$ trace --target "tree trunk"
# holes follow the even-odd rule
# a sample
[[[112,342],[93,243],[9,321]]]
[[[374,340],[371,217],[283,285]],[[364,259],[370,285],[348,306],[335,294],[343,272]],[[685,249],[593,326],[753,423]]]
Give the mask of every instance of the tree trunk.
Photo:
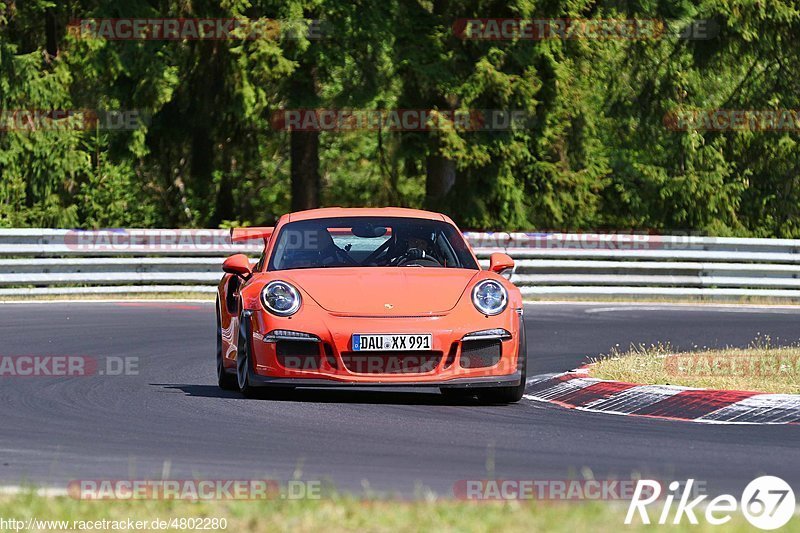
[[[455,162],[440,155],[429,155],[426,160],[426,205],[429,209],[445,211],[448,211],[446,197],[455,184],[456,178],[456,171]]]
[[[291,131],[290,136],[291,182],[291,209],[294,211],[317,208],[320,204],[320,196],[321,180],[319,172],[319,131]]]
[[[216,197],[213,215],[211,219],[210,227],[219,227],[223,221],[242,220],[244,214],[236,212],[234,204],[234,197],[233,190],[235,185],[233,177],[237,169],[237,162],[235,158],[230,155],[231,147],[231,143],[226,142],[223,149],[223,163],[225,167],[221,177],[218,191]],[[256,224],[260,224],[262,220],[258,220]]]
[[[58,54],[58,45],[57,26],[56,15],[51,7],[45,11],[45,30],[46,38],[45,49],[49,58],[55,58]]]
[[[191,183],[187,184],[190,188],[195,205],[199,206],[200,220],[190,220],[192,224],[199,223],[204,226],[209,223],[211,207],[214,200],[212,188],[213,184],[215,146],[212,137],[212,132],[203,125],[194,125],[191,142],[190,171]]]
[[[291,211],[318,208],[320,204],[321,178],[319,171],[320,162],[319,153],[320,131],[290,131],[291,197]],[[317,107],[319,102],[316,79],[316,71],[313,54],[307,54],[300,67],[294,73],[290,84],[291,90],[290,105],[296,108],[305,109],[313,109]]]

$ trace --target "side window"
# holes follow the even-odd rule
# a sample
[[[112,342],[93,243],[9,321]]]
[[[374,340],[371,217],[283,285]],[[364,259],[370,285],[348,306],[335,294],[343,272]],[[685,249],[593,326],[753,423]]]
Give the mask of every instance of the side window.
[[[438,251],[443,262],[443,266],[458,266],[459,262],[448,240],[441,232],[437,232],[435,239],[435,247]]]
[[[226,294],[226,299],[225,304],[229,314],[233,316],[237,316],[239,312],[238,305],[238,292],[241,282],[241,278],[238,276],[233,276],[229,278]]]

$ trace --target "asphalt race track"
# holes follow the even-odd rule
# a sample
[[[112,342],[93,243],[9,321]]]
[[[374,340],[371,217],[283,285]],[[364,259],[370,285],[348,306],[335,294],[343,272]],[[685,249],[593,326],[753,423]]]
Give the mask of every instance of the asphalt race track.
[[[484,406],[445,401],[438,393],[401,390],[301,390],[282,400],[247,400],[216,388],[214,368],[214,311],[212,303],[81,303],[0,304],[0,355],[71,355],[138,358],[138,375],[71,377],[0,377],[0,484],[32,483],[61,486],[74,479],[210,478],[214,479],[289,478],[326,479],[342,489],[361,492],[366,488],[413,496],[422,486],[447,495],[457,480],[493,478],[516,479],[569,479],[592,473],[595,478],[628,477],[635,473],[662,480],[694,478],[706,482],[710,490],[740,491],[748,481],[762,474],[779,475],[794,486],[800,485],[800,427],[707,425],[579,412],[526,400],[511,406]],[[526,306],[529,350],[529,375],[569,370],[617,345],[669,341],[682,349],[697,346],[746,345],[759,335],[769,335],[776,344],[800,341],[800,309],[667,306],[610,304],[538,304]]]

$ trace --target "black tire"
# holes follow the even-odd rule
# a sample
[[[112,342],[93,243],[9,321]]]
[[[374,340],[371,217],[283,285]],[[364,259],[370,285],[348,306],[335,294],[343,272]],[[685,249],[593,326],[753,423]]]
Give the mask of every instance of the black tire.
[[[478,398],[482,403],[501,404],[515,403],[521,400],[525,390],[526,385],[527,355],[527,346],[524,325],[524,321],[520,320],[519,354],[518,367],[521,373],[521,379],[519,384],[515,386],[505,387],[494,387],[489,389],[485,389],[478,393]]]
[[[250,330],[250,317],[242,313],[239,317],[239,332],[237,342],[237,382],[238,388],[244,396],[250,398],[257,397],[258,390],[251,385],[250,378],[251,363],[250,360],[250,343],[251,339]]]
[[[222,390],[231,391],[239,390],[237,380],[235,375],[228,372],[224,369],[222,350],[222,330],[219,306],[220,304],[219,298],[217,295],[216,308],[216,323],[217,327],[216,346],[216,366],[218,382],[218,385]]]
[[[237,371],[236,376],[237,386],[239,390],[246,398],[271,399],[280,399],[288,396],[290,392],[294,390],[294,387],[257,387],[252,385],[251,378],[253,371],[253,364],[251,360],[251,345],[252,337],[251,324],[249,315],[242,313],[239,318],[239,332],[237,346]]]

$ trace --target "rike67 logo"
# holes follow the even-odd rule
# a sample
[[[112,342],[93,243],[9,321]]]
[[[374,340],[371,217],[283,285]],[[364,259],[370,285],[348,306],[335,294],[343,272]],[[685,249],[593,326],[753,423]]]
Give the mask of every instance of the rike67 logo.
[[[706,503],[707,495],[700,495],[692,500],[694,480],[689,478],[684,484],[674,481],[668,485],[668,492],[663,499],[663,506],[654,523],[662,525],[669,523],[680,524],[685,520],[694,525],[698,524],[698,513],[711,525],[721,525],[729,522],[738,507],[752,526],[764,530],[774,530],[787,524],[794,514],[796,502],[793,490],[783,479],[773,476],[762,476],[750,482],[745,488],[739,500],[728,494],[719,495]],[[660,482],[649,480],[638,480],[625,520],[625,524],[632,524],[637,513],[642,524],[652,524],[648,508],[663,496]]]

